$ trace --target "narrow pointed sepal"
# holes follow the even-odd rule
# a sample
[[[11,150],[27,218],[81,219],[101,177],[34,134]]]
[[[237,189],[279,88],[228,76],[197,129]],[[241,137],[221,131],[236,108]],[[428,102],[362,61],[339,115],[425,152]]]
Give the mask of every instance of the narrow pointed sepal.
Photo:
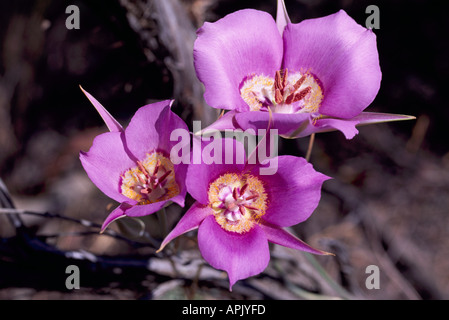
[[[276,24],[281,35],[282,35],[285,28],[288,23],[292,23],[288,15],[285,4],[284,0],[277,0],[277,5]]]
[[[358,125],[363,125],[380,123],[396,121],[413,120],[417,118],[414,116],[398,114],[381,113],[373,112],[362,112],[361,114],[357,116],[350,120],[355,120],[359,122]]]
[[[123,132],[124,130],[123,128],[117,120],[101,105],[101,103],[96,100],[91,94],[86,91],[80,86],[80,88],[99,113],[106,125],[111,132]]]
[[[265,224],[260,224],[260,226],[264,232],[269,242],[270,242],[290,248],[302,251],[320,255],[335,255],[332,253],[326,252],[312,247],[301,240],[284,229],[273,225]]]

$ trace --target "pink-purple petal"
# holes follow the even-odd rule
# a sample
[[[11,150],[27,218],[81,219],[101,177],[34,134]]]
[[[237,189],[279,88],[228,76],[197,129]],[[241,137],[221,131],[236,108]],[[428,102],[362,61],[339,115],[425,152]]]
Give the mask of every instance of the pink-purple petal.
[[[131,160],[124,147],[123,140],[123,133],[119,132],[109,132],[98,135],[94,140],[93,144],[88,152],[80,152],[80,160],[87,174],[93,183],[105,194],[111,198],[119,202],[123,202],[130,199],[121,194],[120,185],[120,177],[122,173],[132,167],[136,166],[135,162]]]
[[[270,122],[270,129],[277,129],[279,135],[287,135],[298,128],[306,121],[308,122],[310,118],[310,114],[306,113],[289,114],[285,113],[272,113],[271,120],[270,119],[270,113],[263,111],[249,111],[245,112],[242,112],[235,114],[235,121],[242,130],[246,130],[251,129],[257,133],[259,129],[267,129]]]
[[[329,16],[313,19],[305,20],[298,24],[288,24],[284,31],[284,56],[283,67],[293,71],[307,70],[318,78],[322,86],[324,97],[319,112],[324,115],[341,118],[350,118],[358,115],[373,101],[378,92],[382,75],[380,68],[375,34],[371,31],[358,24],[342,10]]]
[[[175,180],[179,188],[179,194],[178,194],[172,198],[170,198],[171,201],[176,203],[182,207],[184,207],[186,194],[187,192],[185,179],[187,174],[188,165],[181,164],[179,165],[174,165],[175,176]]]
[[[260,227],[256,225],[248,232],[241,234],[224,230],[215,220],[215,216],[207,216],[201,224],[198,230],[198,242],[199,248],[204,259],[214,268],[226,271],[229,277],[230,289],[231,290],[236,281],[250,277],[259,274],[267,267],[270,257],[267,237]]]
[[[244,78],[256,74],[264,74],[271,77],[281,66],[283,53],[282,40],[274,20],[271,15],[265,12],[250,9],[246,9],[232,13],[213,23],[206,22],[198,31],[198,36],[194,46],[194,60],[197,76],[205,86],[205,100],[211,107],[230,110],[234,109],[239,111],[248,110],[248,106],[240,96],[240,87]]]
[[[304,122],[299,125],[297,130],[287,133],[283,133],[282,136],[286,138],[298,138],[308,136],[313,133],[329,132],[337,130],[343,133],[347,139],[351,139],[358,133],[358,129],[356,127],[364,125],[372,124],[395,121],[410,120],[415,119],[415,116],[370,112],[362,112],[361,114],[350,119],[343,119],[323,117],[314,120],[310,119],[309,123]]]
[[[323,182],[331,178],[316,171],[311,164],[302,158],[291,156],[278,156],[278,171],[273,175],[267,175],[259,176],[260,179],[264,181],[264,186],[268,196],[268,206],[265,215],[261,218],[271,224],[282,227],[286,227],[294,225],[304,221],[311,215],[318,205],[321,197],[321,189]]]
[[[348,120],[346,119],[324,118],[322,119],[318,119],[313,125],[315,132],[323,132],[337,130],[343,133],[348,140],[353,138],[358,133],[358,129],[357,131],[356,126],[360,122],[352,118]]]
[[[158,131],[166,118],[170,111],[170,100],[166,100],[164,101],[158,102],[139,108],[134,115],[125,131],[126,145],[129,151],[135,159],[140,160],[144,159],[148,153],[159,149],[160,136]],[[167,157],[169,154],[169,150],[163,150],[167,152]]]
[[[284,137],[293,138],[305,137],[313,133],[333,131],[338,130],[342,132],[347,139],[352,139],[358,132],[355,126],[361,121],[356,118],[346,119],[330,118],[326,117],[314,119],[312,115],[308,113],[298,113],[294,114],[280,113],[272,113],[270,129],[278,129],[278,134]],[[256,133],[258,129],[266,129],[270,120],[270,116],[268,112],[260,111],[249,111],[245,112],[237,113],[234,115],[235,121],[242,130],[253,129]]]
[[[186,191],[184,187],[182,191],[177,195],[167,200],[169,201],[177,204],[182,207],[186,206],[185,205],[185,203]]]
[[[308,136],[313,133],[333,131],[338,130],[342,132],[347,139],[352,139],[358,132],[355,126],[359,124],[360,121],[354,118],[348,119],[328,118],[328,117],[313,119],[312,115],[305,113],[290,114],[282,113],[273,113],[272,115],[270,129],[278,129],[278,134],[287,138],[296,138]],[[244,130],[251,129],[258,133],[257,129],[263,129],[267,128],[269,122],[270,116],[268,112],[258,111],[250,111],[246,112],[236,113],[235,118],[238,126]]]
[[[213,214],[212,209],[208,206],[203,205],[197,202],[195,202],[183,216],[171,232],[167,236],[163,241],[159,250],[160,251],[171,241],[175,238],[189,231],[196,229],[202,222],[206,217]]]
[[[139,217],[149,215],[156,212],[160,210],[169,203],[169,200],[162,201],[153,203],[145,205],[139,205],[134,201],[129,201],[121,203],[117,208],[110,213],[104,222],[100,232],[102,232],[114,221],[125,216],[132,217]]]
[[[203,129],[199,132],[194,133],[197,134],[201,134],[209,132],[216,130],[220,131],[229,130],[233,130],[239,128],[239,125],[237,124],[235,119],[236,111],[232,110],[227,112],[222,116],[210,125]]]
[[[163,200],[165,201],[160,201],[149,204],[141,205],[137,205],[133,206],[125,211],[125,214],[130,217],[139,217],[149,215],[154,213],[160,210],[165,206],[171,202],[168,200]]]
[[[312,247],[287,231],[279,227],[266,225],[267,224],[261,224],[260,227],[264,232],[269,242],[270,242],[290,248],[310,253],[322,255],[331,255],[331,253],[316,249]]]
[[[201,157],[201,163],[197,163],[193,159],[187,170],[186,182],[187,192],[196,200],[205,205],[209,203],[208,192],[209,188],[209,184],[219,177],[222,174],[229,172],[234,172],[239,173],[244,169],[246,160],[245,155],[245,151],[242,143],[232,139],[226,139],[218,138],[221,144],[221,148],[216,150],[220,153],[218,159],[220,163],[204,163],[204,155],[209,152],[204,149],[213,142],[215,138],[211,137],[210,141],[194,141],[194,143],[198,143],[198,151],[194,145],[193,148],[193,153],[200,153]],[[227,154],[230,159],[226,159]]]
[[[188,133],[189,133],[189,129],[185,122],[176,114],[171,110],[171,106],[174,100],[170,101],[169,100],[161,102],[162,109],[160,112],[154,125],[155,129],[159,136],[159,142],[158,149],[163,150],[169,154],[172,148],[172,147],[178,143],[178,141],[171,141],[170,138],[171,135],[174,130],[181,129]],[[158,111],[156,106],[153,104],[151,107],[153,111],[154,115],[156,115]]]

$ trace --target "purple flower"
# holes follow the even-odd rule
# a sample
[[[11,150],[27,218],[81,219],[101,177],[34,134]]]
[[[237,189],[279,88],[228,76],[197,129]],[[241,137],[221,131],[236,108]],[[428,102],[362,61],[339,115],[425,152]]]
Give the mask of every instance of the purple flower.
[[[221,164],[190,164],[187,173],[186,182],[187,190],[196,201],[162,243],[160,251],[173,239],[188,231],[198,228],[198,244],[202,255],[207,262],[216,269],[225,270],[229,276],[230,290],[236,281],[258,274],[266,268],[270,258],[268,242],[316,254],[328,254],[313,248],[283,229],[304,221],[310,216],[319,203],[322,184],[328,177],[316,171],[305,159],[292,156],[278,156],[278,171],[272,175],[259,175],[261,164],[251,165],[236,161],[226,161],[226,152],[233,152],[232,155],[244,155],[244,149],[241,143],[230,139],[223,139],[221,157]],[[229,147],[228,141],[232,141],[232,147]]]
[[[80,152],[80,160],[91,181],[105,194],[121,204],[106,218],[102,227],[102,232],[113,220],[126,216],[136,217],[152,214],[173,201],[183,207],[186,193],[185,180],[187,165],[183,164],[175,165],[170,161],[170,149],[176,143],[169,140],[171,131],[179,128],[188,131],[186,124],[175,114],[170,109],[172,101],[167,100],[147,105],[138,109],[125,130],[96,99],[83,90],[86,95],[93,104],[104,120],[110,131],[99,135],[94,139],[93,144],[88,152]]]
[[[205,23],[197,32],[198,36],[194,46],[194,59],[196,71],[200,80],[205,86],[205,100],[213,108],[231,110],[209,127],[220,130],[239,128],[244,130],[249,129],[266,128],[269,121],[268,108],[273,112],[272,127],[279,130],[279,134],[285,137],[302,137],[317,132],[340,130],[348,140],[358,133],[356,125],[370,123],[410,119],[414,117],[400,115],[362,112],[374,99],[379,91],[382,74],[380,68],[375,34],[357,23],[342,10],[334,14],[316,19],[305,20],[297,24],[290,23],[283,1],[279,1],[277,24],[268,13],[250,9],[234,12],[213,23]]]

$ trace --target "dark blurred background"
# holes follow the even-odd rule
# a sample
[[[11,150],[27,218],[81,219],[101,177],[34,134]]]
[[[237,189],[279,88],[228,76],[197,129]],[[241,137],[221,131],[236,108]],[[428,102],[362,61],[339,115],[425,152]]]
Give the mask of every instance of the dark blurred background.
[[[192,49],[196,29],[206,21],[214,21],[236,10],[250,7],[276,14],[276,1],[224,0],[196,0],[38,1],[20,0],[0,2],[0,175],[18,209],[50,214],[46,217],[30,214],[20,214],[21,228],[15,228],[6,214],[0,214],[0,299],[102,299],[175,298],[298,299],[308,297],[301,290],[333,296],[339,293],[307,268],[307,261],[298,253],[277,248],[269,268],[263,275],[238,283],[233,293],[228,293],[224,279],[214,277],[174,276],[165,268],[147,268],[146,259],[155,258],[154,249],[125,241],[92,232],[88,234],[79,219],[100,223],[115,205],[90,182],[80,164],[78,156],[80,150],[87,151],[96,135],[107,130],[98,114],[80,90],[79,85],[91,93],[125,126],[138,108],[152,101],[175,98],[173,109],[191,128],[192,120],[202,120],[205,127],[216,119],[218,113],[204,104],[202,86],[196,79],[192,63]],[[322,202],[310,220],[295,227],[295,231],[306,241],[324,250],[335,252],[337,256],[316,258],[336,282],[354,297],[372,299],[447,299],[449,295],[449,218],[449,148],[447,141],[449,109],[444,96],[449,75],[449,50],[447,16],[449,5],[447,1],[284,0],[292,22],[327,15],[343,9],[360,24],[365,25],[367,5],[376,4],[380,10],[380,29],[375,29],[383,77],[380,92],[367,111],[414,115],[417,120],[364,126],[353,140],[347,141],[340,132],[317,134],[310,161],[316,169],[335,178],[325,183]],[[80,254],[77,261],[89,269],[80,290],[71,291],[64,288],[64,265],[74,264],[73,252]],[[305,156],[309,139],[281,140],[280,153]],[[378,265],[382,281],[380,290],[368,290],[365,286],[367,265]],[[65,25],[69,4],[80,8],[80,29],[67,29]],[[198,261],[195,242],[183,243]],[[173,224],[182,212],[173,208],[168,223]],[[158,239],[159,233],[148,225],[155,221],[148,219],[146,230]],[[118,231],[125,235],[130,226],[124,225]],[[60,216],[74,218],[70,222]]]

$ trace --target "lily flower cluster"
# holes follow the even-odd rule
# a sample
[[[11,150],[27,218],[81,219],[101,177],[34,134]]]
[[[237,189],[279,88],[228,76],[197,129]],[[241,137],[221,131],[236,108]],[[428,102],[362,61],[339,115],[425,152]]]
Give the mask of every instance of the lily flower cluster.
[[[153,214],[174,202],[183,208],[187,192],[196,200],[162,242],[159,251],[175,238],[191,230],[198,229],[198,247],[204,259],[213,267],[228,272],[230,290],[237,281],[259,274],[267,267],[270,257],[268,242],[315,254],[331,254],[311,247],[285,229],[307,220],[319,205],[322,185],[329,177],[316,171],[304,158],[285,155],[277,156],[278,168],[274,174],[264,175],[260,169],[267,165],[262,162],[250,163],[247,158],[239,162],[236,155],[245,153],[245,148],[239,141],[223,139],[220,150],[214,150],[214,163],[192,163],[173,158],[172,149],[180,150],[178,142],[173,139],[172,132],[179,130],[189,132],[186,123],[171,110],[172,101],[166,100],[141,107],[132,118],[127,128],[123,128],[95,98],[83,90],[105,122],[110,131],[96,137],[89,151],[80,153],[80,160],[90,179],[101,191],[119,204],[104,221],[102,231],[115,220],[126,216],[135,217]],[[279,0],[276,21],[268,13],[250,9],[234,12],[213,23],[206,23],[198,30],[193,53],[196,72],[205,89],[205,100],[212,107],[226,111],[208,130],[255,130],[273,128],[283,137],[298,138],[325,131],[340,130],[348,140],[358,134],[357,125],[389,121],[412,119],[410,116],[364,112],[379,92],[381,77],[375,34],[357,23],[342,10],[331,15],[294,24],[289,19],[284,2]],[[209,144],[201,140],[200,149],[205,152]]]

